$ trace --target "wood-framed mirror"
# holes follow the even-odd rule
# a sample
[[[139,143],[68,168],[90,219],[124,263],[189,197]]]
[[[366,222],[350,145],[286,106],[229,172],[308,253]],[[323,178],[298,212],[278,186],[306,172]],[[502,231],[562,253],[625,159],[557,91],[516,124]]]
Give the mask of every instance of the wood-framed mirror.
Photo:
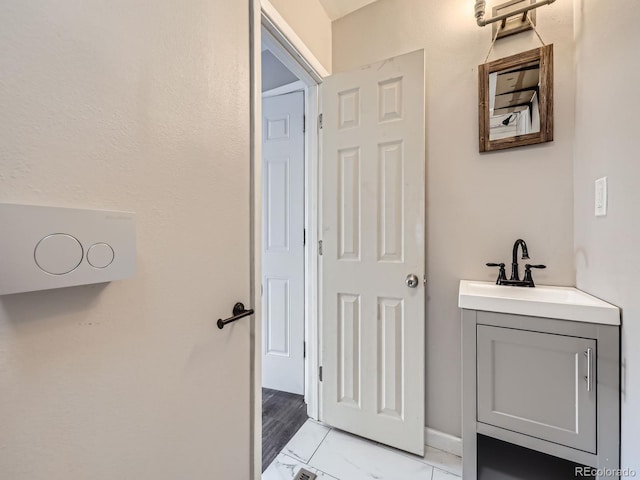
[[[484,152],[553,141],[553,44],[542,47],[484,64],[479,66],[479,151]]]

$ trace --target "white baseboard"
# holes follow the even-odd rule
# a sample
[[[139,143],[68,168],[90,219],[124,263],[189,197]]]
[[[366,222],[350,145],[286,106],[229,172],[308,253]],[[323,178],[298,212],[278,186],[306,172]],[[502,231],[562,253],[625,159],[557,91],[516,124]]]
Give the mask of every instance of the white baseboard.
[[[457,456],[462,456],[462,439],[458,437],[427,427],[425,429],[425,445],[438,449]]]

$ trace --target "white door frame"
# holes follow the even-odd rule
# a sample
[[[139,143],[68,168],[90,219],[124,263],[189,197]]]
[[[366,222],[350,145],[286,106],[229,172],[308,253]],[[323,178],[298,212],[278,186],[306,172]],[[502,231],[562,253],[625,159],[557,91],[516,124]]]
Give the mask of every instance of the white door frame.
[[[252,277],[251,281],[252,303],[256,312],[253,323],[251,345],[252,359],[251,393],[252,415],[251,449],[252,477],[256,480],[261,478],[262,401],[261,388],[262,354],[261,270],[262,254],[262,139],[261,130],[262,110],[261,72],[262,32],[266,30],[265,41],[274,55],[304,83],[306,120],[305,137],[305,222],[306,234],[305,257],[305,339],[307,347],[305,362],[305,398],[308,415],[316,420],[320,418],[318,370],[321,345],[319,341],[320,276],[318,249],[321,213],[320,199],[321,183],[319,164],[320,152],[319,127],[320,83],[329,73],[268,0],[250,0],[251,102],[251,235]]]
[[[307,347],[307,354],[305,360],[305,399],[308,415],[317,420],[319,403],[317,383],[318,350],[316,346],[319,338],[317,326],[318,296],[318,227],[319,223],[318,208],[319,200],[318,175],[318,127],[317,122],[319,105],[318,100],[318,80],[307,71],[309,67],[302,66],[290,52],[284,42],[291,43],[273,23],[273,19],[266,14],[265,6],[271,4],[262,0],[261,52],[265,47],[284,65],[299,78],[305,93],[305,112],[306,118],[305,135],[305,227],[307,234],[304,256],[305,284],[305,340]],[[280,16],[275,10],[269,14]],[[295,55],[301,55],[296,49]]]
[[[262,99],[266,98],[278,96],[296,92],[301,91],[305,92],[305,101],[307,88],[306,84],[299,80],[291,83],[287,84],[262,92]],[[306,109],[305,112],[306,115]]]

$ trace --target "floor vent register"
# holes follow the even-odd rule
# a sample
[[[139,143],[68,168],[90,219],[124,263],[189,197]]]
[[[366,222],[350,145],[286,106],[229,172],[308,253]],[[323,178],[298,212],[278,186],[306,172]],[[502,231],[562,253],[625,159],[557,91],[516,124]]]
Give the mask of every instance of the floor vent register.
[[[317,477],[317,475],[308,471],[303,468],[297,473],[297,474],[294,480],[315,480]]]

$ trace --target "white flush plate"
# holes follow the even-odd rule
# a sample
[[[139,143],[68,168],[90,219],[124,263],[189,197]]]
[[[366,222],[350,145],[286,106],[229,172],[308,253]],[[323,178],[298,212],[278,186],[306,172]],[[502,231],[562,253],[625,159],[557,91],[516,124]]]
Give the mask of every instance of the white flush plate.
[[[0,204],[0,223],[2,230],[0,237],[0,295],[112,281],[132,277],[135,272],[135,215],[129,212],[88,210],[13,204]]]

